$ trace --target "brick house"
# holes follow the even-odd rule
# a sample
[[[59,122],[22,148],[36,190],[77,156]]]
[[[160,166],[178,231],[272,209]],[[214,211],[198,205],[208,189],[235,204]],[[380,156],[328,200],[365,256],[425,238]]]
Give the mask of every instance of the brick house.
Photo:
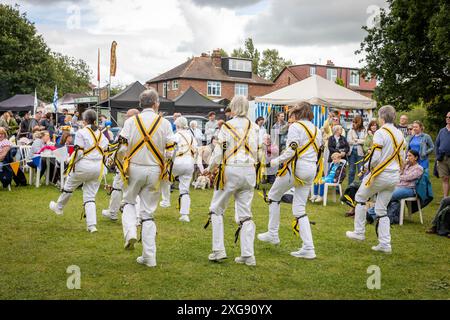
[[[286,66],[274,81],[273,91],[280,89],[294,83],[305,79],[314,74],[316,74],[331,81],[335,81],[338,77],[343,80],[345,87],[357,92],[367,97],[371,98],[376,87],[376,79],[367,79],[359,73],[359,69],[353,68],[335,66],[329,59],[326,65],[308,64]]]
[[[173,100],[180,96],[191,87],[203,95],[211,99],[216,101],[225,99],[230,100],[236,95],[245,95],[251,100],[256,96],[262,96],[272,91],[273,82],[268,81],[252,73],[252,61],[248,59],[236,58],[222,58],[220,54],[220,50],[214,50],[211,56],[204,53],[198,57],[194,57],[172,69],[146,82],[147,86],[155,88],[161,96]]]

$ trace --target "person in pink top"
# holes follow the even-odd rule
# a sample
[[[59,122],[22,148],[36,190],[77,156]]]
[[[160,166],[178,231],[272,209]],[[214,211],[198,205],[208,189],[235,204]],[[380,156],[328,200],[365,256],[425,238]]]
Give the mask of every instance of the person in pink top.
[[[407,160],[405,165],[400,174],[400,181],[397,185],[392,195],[391,201],[398,201],[405,198],[414,197],[416,194],[415,189],[416,183],[421,177],[423,173],[423,168],[418,164],[419,154],[417,151],[410,149],[407,154]]]

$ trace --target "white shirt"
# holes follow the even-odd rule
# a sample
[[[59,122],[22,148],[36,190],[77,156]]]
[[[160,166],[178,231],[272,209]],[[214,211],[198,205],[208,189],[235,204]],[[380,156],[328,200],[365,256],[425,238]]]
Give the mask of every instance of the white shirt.
[[[151,138],[153,143],[163,158],[164,158],[166,145],[175,142],[175,139],[171,124],[167,119],[161,118],[161,123],[157,130],[153,132]],[[135,115],[125,121],[124,126],[119,135],[128,140],[128,145],[126,154],[129,154],[135,145],[140,142],[143,137],[142,136],[136,124]],[[134,164],[150,166],[159,166],[160,164],[158,160],[153,155],[148,148],[146,142],[141,149],[135,153],[130,162]],[[153,109],[144,109],[140,115],[141,117],[142,123],[147,133],[149,132],[150,126],[158,115],[156,113]]]
[[[264,136],[266,133],[266,129],[263,125],[262,127],[259,127],[259,140],[262,141],[263,141],[264,137]]]
[[[197,150],[197,141],[188,130],[179,130],[175,135],[175,140],[177,144],[177,158],[179,153],[184,155],[181,157],[187,157],[191,158],[192,157],[191,148],[193,152],[194,150],[194,158]]]
[[[250,166],[255,165],[258,160],[258,154],[259,146],[263,143],[259,139],[259,127],[248,119],[244,117],[236,117],[226,123],[234,127],[241,140],[243,137],[250,121],[250,129],[248,137],[246,141],[251,150],[251,153],[246,152],[244,147],[239,148],[237,153],[229,157],[227,161],[227,165],[234,166]],[[224,124],[218,134],[218,143],[214,150],[211,160],[210,169],[221,163],[223,158],[223,154],[222,145],[226,141],[227,149],[224,156],[228,156],[237,144],[236,140]]]
[[[380,129],[375,132],[373,140],[373,144],[376,144],[382,146],[382,149],[376,149],[374,153],[371,161],[371,165],[372,169],[386,160],[395,152],[395,147],[393,143],[392,139],[390,135],[387,131],[382,128],[387,127],[393,134],[396,140],[398,145],[403,142],[403,145],[401,149],[400,154],[401,159],[405,159],[405,152],[406,142],[403,133],[392,124],[384,124]],[[400,167],[397,160],[393,160],[383,171],[399,171]]]
[[[295,155],[295,151],[289,147],[293,142],[297,143],[299,149],[310,142],[310,138],[303,127],[299,123],[294,123],[289,126],[286,146],[288,146],[283,153],[277,158],[271,161],[271,166],[276,166],[289,160]],[[301,122],[308,128],[312,135],[314,135],[317,128],[317,134],[315,140],[317,146],[319,149],[322,145],[322,134],[320,130],[310,121],[302,120]],[[318,158],[317,159],[318,155],[313,146],[311,145],[301,157],[300,159],[306,161],[313,162],[317,162]]]
[[[95,145],[95,142],[91,134],[87,128],[92,126],[88,125],[82,129],[78,130],[75,135],[74,145],[78,146],[86,151]],[[97,129],[94,133],[95,137],[97,138],[101,136],[99,144],[100,148],[104,150],[107,148],[109,143],[105,136]],[[83,157],[83,159],[92,160],[102,160],[103,156],[97,148],[96,148],[87,155]]]
[[[211,139],[214,135],[216,131],[218,125],[218,121],[216,120],[212,121],[208,121],[205,125],[205,134],[207,138],[207,143],[208,145],[211,141]]]

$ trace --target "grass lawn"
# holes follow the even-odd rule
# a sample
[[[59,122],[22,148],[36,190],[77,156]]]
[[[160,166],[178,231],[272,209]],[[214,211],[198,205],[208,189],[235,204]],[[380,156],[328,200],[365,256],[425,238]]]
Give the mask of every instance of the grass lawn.
[[[353,219],[344,217],[347,206],[330,202],[326,208],[318,204],[308,204],[310,219],[318,223],[312,227],[318,259],[309,261],[293,258],[288,253],[299,248],[299,241],[290,230],[292,217],[290,205],[283,204],[279,247],[255,241],[257,266],[253,268],[235,264],[233,259],[240,254],[239,246],[234,244],[234,212],[229,209],[225,217],[225,240],[229,259],[222,263],[210,263],[207,258],[211,250],[211,228],[204,230],[212,191],[192,191],[192,207],[191,224],[179,223],[176,207],[177,191],[172,195],[172,208],[157,210],[157,267],[152,269],[137,264],[135,260],[141,251],[141,245],[137,244],[135,252],[124,251],[121,224],[108,221],[101,217],[101,209],[107,208],[109,198],[103,189],[97,195],[98,233],[91,235],[86,232],[84,220],[80,221],[82,202],[81,190],[76,191],[62,217],[58,217],[48,209],[48,201],[57,199],[59,193],[55,187],[35,187],[15,188],[10,192],[0,189],[0,299],[450,299],[450,239],[425,234],[442,198],[442,189],[438,180],[433,178],[435,200],[424,211],[425,224],[421,226],[418,215],[414,215],[412,221],[406,220],[404,226],[393,226],[392,231],[393,255],[372,252],[369,248],[377,242],[374,227],[368,225],[367,240],[360,244],[346,239],[345,231],[352,230]],[[255,192],[253,210],[257,233],[267,231],[268,209],[261,196]],[[65,270],[73,264],[81,268],[81,290],[69,290],[65,284],[69,275]],[[381,268],[381,290],[369,290],[365,284],[369,275],[367,270],[372,264]]]

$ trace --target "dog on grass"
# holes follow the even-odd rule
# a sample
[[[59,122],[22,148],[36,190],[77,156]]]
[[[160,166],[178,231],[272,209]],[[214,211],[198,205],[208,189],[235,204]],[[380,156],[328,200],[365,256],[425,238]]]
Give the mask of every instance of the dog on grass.
[[[211,181],[209,176],[201,175],[200,175],[195,182],[193,182],[194,189],[200,189],[204,190],[207,188],[209,189],[211,186]]]

